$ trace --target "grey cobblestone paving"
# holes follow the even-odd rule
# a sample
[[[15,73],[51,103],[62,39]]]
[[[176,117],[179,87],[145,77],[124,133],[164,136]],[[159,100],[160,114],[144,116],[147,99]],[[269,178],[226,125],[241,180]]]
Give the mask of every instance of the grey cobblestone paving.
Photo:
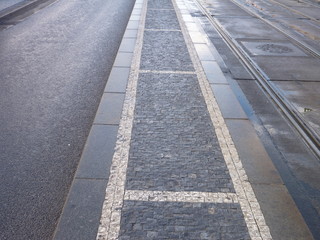
[[[146,19],[146,26],[145,24],[146,29],[165,29],[180,30],[180,28],[176,15],[175,11],[173,9],[167,10],[162,10],[148,9]]]
[[[174,9],[173,5],[171,0],[149,0],[148,2],[148,6],[149,10],[150,8],[163,9]]]
[[[232,183],[209,117],[199,86],[196,75],[170,74],[151,74],[140,74],[138,85],[135,114],[127,174],[127,184],[126,188],[132,190],[181,191],[224,192],[234,192]]]
[[[242,213],[239,204],[211,203],[188,203],[166,202],[125,201],[123,206],[121,227],[119,240],[140,239],[193,239],[197,240],[204,239],[220,239],[231,240],[250,239]]]
[[[183,36],[181,32],[163,31],[145,31],[144,38],[144,42],[142,50],[141,65],[141,70],[164,70],[169,71],[194,71],[193,65],[187,50],[186,47]],[[182,49],[182,51],[177,51],[177,49]]]

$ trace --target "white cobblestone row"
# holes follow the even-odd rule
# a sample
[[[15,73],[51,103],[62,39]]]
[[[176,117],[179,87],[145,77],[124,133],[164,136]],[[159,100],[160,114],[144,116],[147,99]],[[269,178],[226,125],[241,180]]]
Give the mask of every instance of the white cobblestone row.
[[[197,74],[201,90],[205,100],[221,149],[232,179],[236,193],[239,199],[239,201],[247,226],[250,236],[252,240],[262,240],[272,239],[268,226],[266,224],[258,202],[252,188],[237,152],[218,105],[213,94],[209,83],[206,77],[190,36],[189,36],[187,28],[182,17],[182,12],[178,11],[183,9],[183,14],[185,14],[186,6],[184,0],[172,0],[174,6],[176,10],[177,14],[186,43]]]
[[[194,75],[196,73],[192,71],[165,71],[149,70],[141,70],[138,72],[143,73],[148,73],[163,74],[190,74]]]
[[[238,199],[236,194],[232,193],[220,193],[198,192],[181,192],[159,191],[146,191],[130,190],[126,190],[124,200],[147,201],[164,202],[162,201],[169,202],[183,202],[202,203],[206,202],[207,203],[238,203]]]
[[[123,106],[122,116],[120,121],[117,140],[108,182],[106,190],[106,194],[103,206],[97,237],[98,240],[109,240],[118,239],[120,227],[121,213],[123,202],[125,187],[126,174],[132,129],[134,113],[136,94],[137,83],[139,72],[140,61],[142,46],[146,12],[147,8],[147,0],[144,0],[143,3],[136,44],[132,61],[126,94]],[[139,4],[137,0],[136,5]]]
[[[169,29],[145,29],[145,31],[150,31],[161,32],[165,31],[170,32],[181,32],[181,30]]]

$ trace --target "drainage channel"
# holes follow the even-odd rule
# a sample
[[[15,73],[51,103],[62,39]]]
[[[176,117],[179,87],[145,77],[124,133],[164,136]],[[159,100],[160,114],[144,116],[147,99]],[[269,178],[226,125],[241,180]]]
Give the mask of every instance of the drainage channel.
[[[195,1],[202,12],[208,19],[215,28],[226,43],[239,59],[251,74],[255,77],[262,88],[271,98],[275,104],[279,107],[285,116],[294,127],[299,133],[309,147],[314,153],[320,160],[320,137],[310,125],[306,122],[298,111],[290,102],[278,88],[272,83],[267,75],[243,49],[236,41],[229,36],[229,35],[219,23],[218,21],[214,19],[205,7],[197,0]],[[308,52],[315,57],[319,58],[320,57],[319,53],[307,45],[302,43],[275,26],[271,25],[271,26],[287,36],[292,42]],[[250,12],[246,9],[242,8],[251,15],[257,15]],[[235,3],[237,2],[231,1]]]

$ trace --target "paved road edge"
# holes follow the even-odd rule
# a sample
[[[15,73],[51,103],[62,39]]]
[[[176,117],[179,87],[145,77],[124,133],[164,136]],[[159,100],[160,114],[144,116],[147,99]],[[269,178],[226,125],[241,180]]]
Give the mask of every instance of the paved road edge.
[[[140,1],[137,0],[134,6],[122,40],[105,88],[91,129],[88,137],[72,184],[54,234],[53,239],[57,240],[66,239],[96,239],[98,229],[100,221],[102,206],[105,196],[105,190],[109,177],[109,173],[118,131],[119,124],[127,86],[133,53],[137,36],[141,11]]]

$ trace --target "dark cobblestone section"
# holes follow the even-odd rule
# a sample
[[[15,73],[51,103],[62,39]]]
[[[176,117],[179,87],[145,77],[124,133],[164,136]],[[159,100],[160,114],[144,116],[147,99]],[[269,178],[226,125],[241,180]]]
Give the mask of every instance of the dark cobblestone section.
[[[180,28],[178,20],[175,12],[173,9],[169,10],[160,10],[148,9],[147,12],[145,28],[148,29],[165,29],[176,30],[180,30]]]
[[[187,49],[182,32],[180,32],[180,27],[178,19],[173,7],[171,0],[148,0],[148,6],[145,27],[144,38],[141,56],[141,64],[140,68],[144,70],[173,71],[194,71],[193,65],[189,55]],[[148,29],[155,29],[160,31],[147,31]],[[161,31],[162,30],[172,30],[170,31]],[[173,30],[179,30],[177,31],[171,31]]]
[[[127,174],[126,189],[133,190],[168,191],[234,192],[235,192],[212,125],[197,79],[196,75],[178,74],[151,74],[147,73],[139,76],[135,114]]]
[[[198,240],[203,239],[218,240],[245,240],[250,239],[246,225],[239,204],[205,203],[157,202],[125,201],[122,213],[121,221],[120,240],[147,239],[182,239],[187,240],[191,239]]]
[[[174,9],[173,5],[171,0],[149,0],[148,3],[148,8],[165,9]]]
[[[183,71],[194,71],[193,65],[186,47],[183,36],[181,32],[159,31],[146,31],[144,34],[144,41],[142,50],[141,65],[142,70]]]

